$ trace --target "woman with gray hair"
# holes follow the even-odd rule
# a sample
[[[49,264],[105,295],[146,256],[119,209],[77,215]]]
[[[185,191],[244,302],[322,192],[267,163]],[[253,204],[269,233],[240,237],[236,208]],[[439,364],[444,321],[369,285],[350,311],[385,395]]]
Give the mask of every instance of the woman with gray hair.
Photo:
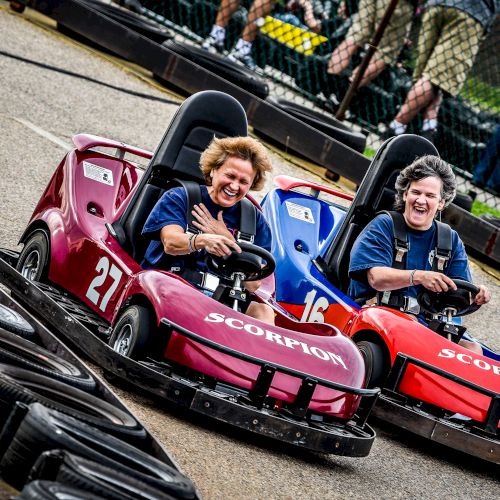
[[[451,239],[451,251],[445,267],[437,272],[434,261],[437,253],[437,225],[434,218],[454,199],[456,188],[455,177],[449,165],[437,156],[422,156],[401,171],[396,180],[396,190],[395,209],[403,221],[409,246],[405,258],[395,266],[394,252],[395,230],[392,216],[388,213],[380,213],[364,228],[353,245],[349,269],[350,282],[349,295],[360,303],[380,303],[383,297],[382,305],[386,305],[408,312],[405,308],[409,303],[414,302],[421,286],[433,292],[445,292],[456,287],[452,279],[472,280],[464,246],[457,232],[449,228]],[[474,299],[476,304],[485,304],[490,300],[491,294],[485,286],[480,286],[480,290]],[[482,354],[481,346],[473,342],[460,340],[461,345]],[[425,325],[426,320],[423,314],[417,314],[417,319]]]

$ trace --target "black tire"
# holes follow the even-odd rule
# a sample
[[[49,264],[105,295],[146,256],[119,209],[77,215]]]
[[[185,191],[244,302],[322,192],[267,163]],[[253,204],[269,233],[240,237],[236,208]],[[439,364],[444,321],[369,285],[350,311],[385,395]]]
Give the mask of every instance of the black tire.
[[[260,98],[265,99],[269,93],[269,88],[266,82],[258,77],[251,71],[240,65],[229,60],[225,57],[217,54],[212,54],[207,51],[200,48],[177,42],[173,40],[166,40],[162,45],[176,54],[180,55],[206,69],[231,82]]]
[[[59,482],[41,480],[37,480],[26,484],[22,490],[17,496],[13,497],[16,500],[103,500],[104,497],[92,494],[87,491],[75,488]]]
[[[25,242],[24,247],[20,255],[16,268],[25,278],[31,281],[46,281],[50,262],[50,247],[49,238],[46,231],[39,229],[32,232]]]
[[[366,341],[361,341],[357,343],[358,350],[360,350],[365,362],[366,374],[366,387],[368,388],[381,387],[387,376],[389,371],[387,367],[383,350],[381,346],[372,342]]]
[[[472,197],[467,194],[463,193],[457,192],[455,197],[452,203],[462,208],[468,212],[471,212],[473,203],[473,201]]]
[[[363,153],[366,146],[366,136],[361,133],[352,130],[342,122],[336,119],[314,111],[306,107],[284,99],[276,98],[267,98],[269,102],[304,122],[356,151]]]
[[[0,327],[21,337],[28,339],[32,339],[36,337],[36,333],[33,327],[16,311],[0,303]]]
[[[134,477],[91,460],[87,459],[64,450],[49,450],[40,455],[30,472],[29,480],[44,480],[57,481],[71,487],[94,494],[101,495],[109,500],[148,499],[152,500],[170,498],[172,497]]]
[[[134,359],[139,359],[151,355],[155,357],[154,347],[157,340],[157,334],[158,330],[155,316],[149,308],[139,305],[132,305],[125,309],[114,326],[110,337],[108,343],[113,350],[124,356]]]
[[[161,27],[157,24],[142,16],[130,10],[124,10],[109,4],[105,4],[98,0],[82,0],[92,8],[96,10],[117,22],[127,27],[153,41],[160,44],[169,39],[173,39],[173,34],[169,31]]]
[[[113,434],[131,442],[141,442],[147,434],[144,429],[132,415],[109,403],[97,397],[64,383],[18,367],[0,364],[0,428],[5,423],[16,402],[27,404],[37,402],[78,419],[103,431]]]
[[[32,342],[5,331],[0,330],[0,363],[5,363],[17,366],[63,382],[72,386],[88,392],[94,391],[96,383],[93,377],[87,372],[57,355],[37,345]]]
[[[53,449],[63,449],[128,475],[177,498],[196,498],[195,490],[192,483],[171,464],[167,464],[116,438],[68,416],[35,403],[31,405],[28,412],[18,427],[13,438],[0,463],[0,475],[13,486],[19,490],[24,485],[35,462],[43,452]]]

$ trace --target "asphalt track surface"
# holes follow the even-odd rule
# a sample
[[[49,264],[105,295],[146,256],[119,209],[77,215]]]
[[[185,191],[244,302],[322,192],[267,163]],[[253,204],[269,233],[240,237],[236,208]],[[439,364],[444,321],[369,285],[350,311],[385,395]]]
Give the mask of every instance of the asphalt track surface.
[[[8,10],[8,1],[0,1],[0,245],[13,249],[52,173],[70,146],[73,134],[85,132],[111,138],[152,150],[157,144],[182,98],[167,92],[125,65],[87,48],[59,34],[47,20],[29,11],[21,16]],[[116,389],[129,407],[173,454],[182,470],[194,480],[205,499],[231,498],[240,499],[434,498],[445,499],[469,498],[500,499],[500,468],[438,446],[380,422],[374,422],[378,437],[368,457],[359,459],[325,456],[296,450],[277,443],[232,431],[224,426],[194,419],[172,407],[166,407],[121,388]],[[495,348],[500,349],[499,325],[500,282],[496,271],[473,261],[472,268],[475,282],[487,284],[495,294],[492,303],[467,319],[467,324],[475,334]],[[287,155],[272,151],[274,173],[285,173],[321,182],[327,181],[287,160]]]

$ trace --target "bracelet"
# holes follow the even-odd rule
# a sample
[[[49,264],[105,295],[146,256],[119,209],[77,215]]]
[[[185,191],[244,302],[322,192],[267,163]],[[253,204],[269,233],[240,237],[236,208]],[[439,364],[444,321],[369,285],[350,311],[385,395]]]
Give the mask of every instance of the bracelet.
[[[409,286],[413,287],[414,285],[415,287],[414,280],[414,274],[415,274],[417,270],[415,269],[411,271],[409,277]]]
[[[189,236],[188,243],[188,253],[192,253],[194,250],[192,243],[193,238],[197,235],[196,234],[192,234]]]
[[[194,251],[200,252],[201,251],[201,247],[199,250],[196,246],[196,239],[198,235],[198,233],[196,233],[192,242],[192,246]]]

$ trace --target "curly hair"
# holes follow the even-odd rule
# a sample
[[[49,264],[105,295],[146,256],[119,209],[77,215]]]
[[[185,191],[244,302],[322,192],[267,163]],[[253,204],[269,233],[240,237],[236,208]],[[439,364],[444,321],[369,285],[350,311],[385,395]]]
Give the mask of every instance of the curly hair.
[[[403,211],[405,204],[403,197],[408,191],[412,182],[417,181],[429,177],[436,177],[442,180],[441,199],[445,202],[444,206],[446,207],[454,200],[456,193],[456,183],[455,176],[449,164],[436,156],[431,155],[427,155],[419,158],[400,172],[396,180],[395,186],[396,190],[394,209],[398,211]]]
[[[254,180],[250,189],[258,191],[263,188],[265,181],[265,173],[272,171],[272,165],[267,153],[266,149],[259,141],[247,136],[241,137],[214,138],[206,149],[202,153],[200,159],[200,166],[206,183],[209,187],[212,184],[210,174],[212,170],[216,170],[222,166],[228,158],[234,157],[250,161],[256,174]]]

